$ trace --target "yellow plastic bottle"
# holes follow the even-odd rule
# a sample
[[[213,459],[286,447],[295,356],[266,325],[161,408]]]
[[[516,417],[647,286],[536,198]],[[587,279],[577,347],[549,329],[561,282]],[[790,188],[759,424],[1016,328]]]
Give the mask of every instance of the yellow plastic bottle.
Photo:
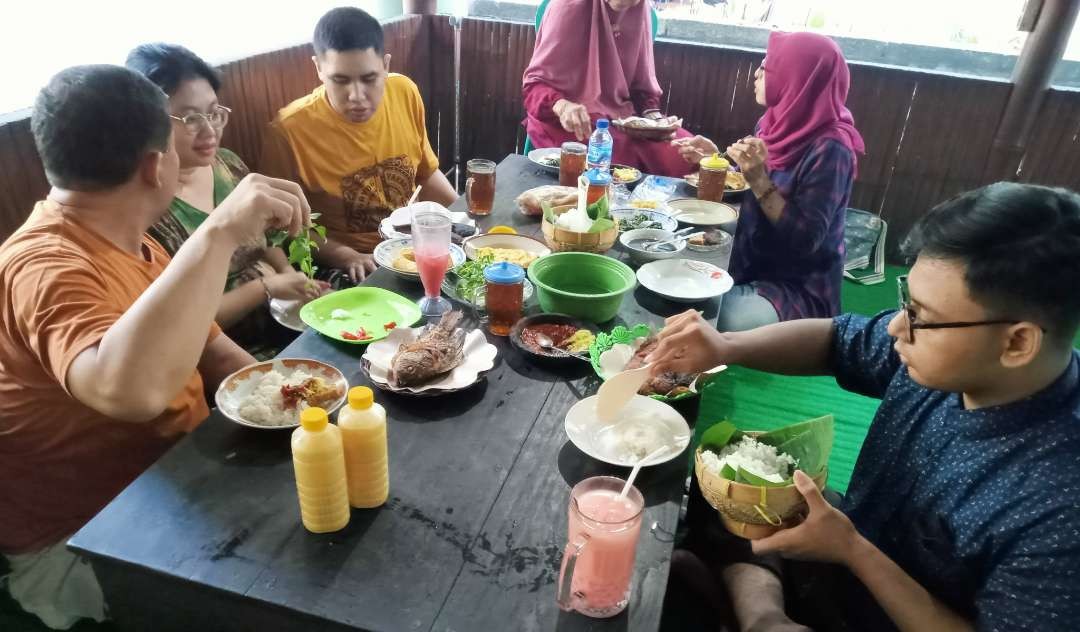
[[[346,526],[350,517],[343,446],[341,433],[337,426],[329,424],[327,412],[323,408],[311,407],[302,411],[300,417],[301,426],[292,432],[291,443],[296,481],[302,521],[307,530],[316,533],[325,533],[340,530]]]
[[[343,438],[348,486],[349,505],[358,508],[373,508],[384,504],[388,498],[389,484],[386,411],[382,406],[374,402],[373,392],[369,387],[352,387],[348,393],[348,404],[338,413],[338,424]]]

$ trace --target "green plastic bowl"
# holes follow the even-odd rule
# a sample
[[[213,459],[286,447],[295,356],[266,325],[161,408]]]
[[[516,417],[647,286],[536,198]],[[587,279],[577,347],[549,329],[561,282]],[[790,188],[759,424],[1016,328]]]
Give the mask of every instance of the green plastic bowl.
[[[528,269],[528,276],[535,286],[541,307],[544,312],[566,314],[596,323],[603,323],[615,317],[625,294],[632,290],[636,284],[635,274],[627,265],[604,255],[579,252],[564,252],[545,256],[533,262]]]

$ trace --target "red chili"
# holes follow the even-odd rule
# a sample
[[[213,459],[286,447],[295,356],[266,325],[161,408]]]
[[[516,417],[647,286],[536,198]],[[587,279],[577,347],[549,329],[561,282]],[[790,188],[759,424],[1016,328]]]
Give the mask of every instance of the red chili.
[[[395,321],[390,321],[384,325],[384,330],[389,331],[393,329],[397,326]]]
[[[348,331],[342,330],[340,334],[341,337],[346,340],[351,340],[353,341],[362,339],[358,336]]]

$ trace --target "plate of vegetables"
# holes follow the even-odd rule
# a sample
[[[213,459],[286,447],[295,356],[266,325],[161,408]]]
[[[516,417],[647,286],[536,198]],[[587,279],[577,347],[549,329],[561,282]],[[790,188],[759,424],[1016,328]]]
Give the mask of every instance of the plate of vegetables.
[[[675,231],[678,227],[678,221],[661,211],[633,208],[620,208],[609,212],[610,217],[618,223],[619,231],[624,232],[637,229],[653,228],[670,231]]]
[[[355,344],[364,344],[385,338],[396,327],[408,327],[421,319],[421,313],[416,303],[402,296],[381,288],[359,286],[331,293],[307,303],[300,311],[300,317],[303,322],[325,336],[343,342]]]

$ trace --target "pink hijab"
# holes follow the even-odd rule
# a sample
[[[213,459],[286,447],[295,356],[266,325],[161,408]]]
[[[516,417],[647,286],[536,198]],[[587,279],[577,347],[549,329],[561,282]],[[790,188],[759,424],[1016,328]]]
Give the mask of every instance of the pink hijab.
[[[856,154],[865,153],[864,141],[854,125],[852,114],[845,105],[850,83],[849,70],[840,49],[832,39],[813,33],[785,33],[773,32],[769,38],[765,63],[766,112],[758,123],[758,137],[765,141],[769,152],[768,169],[784,170],[796,165],[813,141],[823,138],[835,139]]]
[[[525,86],[538,82],[543,83],[558,91],[568,100],[585,105],[590,114],[609,117],[620,117],[634,115],[634,106],[630,98],[631,90],[660,95],[661,89],[656,79],[651,34],[651,18],[648,0],[643,0],[636,5],[620,12],[613,11],[604,0],[552,0],[546,11],[537,34],[533,56],[524,74],[523,82]]]

